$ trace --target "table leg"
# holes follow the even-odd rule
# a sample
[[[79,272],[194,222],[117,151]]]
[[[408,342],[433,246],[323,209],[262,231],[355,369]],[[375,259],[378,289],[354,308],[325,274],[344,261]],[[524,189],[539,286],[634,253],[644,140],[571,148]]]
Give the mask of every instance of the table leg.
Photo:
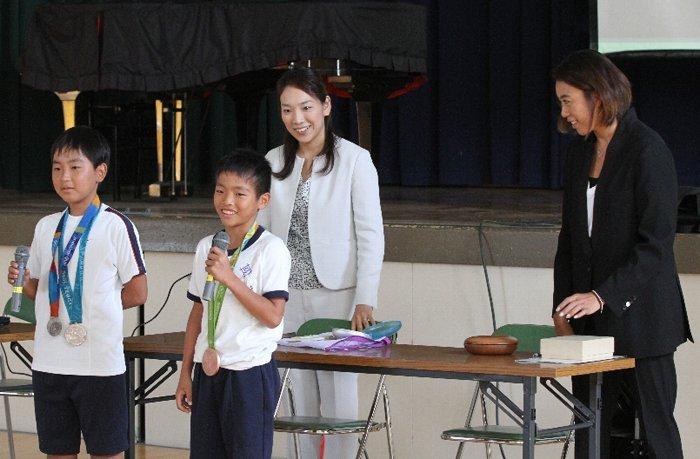
[[[589,374],[589,407],[594,414],[594,424],[589,428],[588,443],[589,459],[600,459],[601,431],[601,424],[602,420],[601,413],[602,402],[601,395],[601,390],[603,375],[602,373]]]
[[[128,357],[126,363],[127,370],[128,398],[128,418],[129,430],[128,434],[129,440],[129,447],[125,455],[125,459],[136,459],[135,450],[135,397],[135,359],[131,357]]]
[[[537,426],[536,419],[535,399],[537,384],[537,378],[533,377],[525,377],[523,384],[523,458],[528,459],[534,458],[534,449]]]

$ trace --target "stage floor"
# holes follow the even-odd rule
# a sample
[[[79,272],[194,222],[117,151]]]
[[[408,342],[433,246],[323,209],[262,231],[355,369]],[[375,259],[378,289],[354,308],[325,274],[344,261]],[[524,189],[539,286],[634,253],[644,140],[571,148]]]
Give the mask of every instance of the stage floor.
[[[421,263],[481,264],[483,257],[488,265],[552,268],[561,221],[561,191],[533,189],[473,188],[433,188],[381,187],[381,197],[385,234],[385,261]],[[158,252],[193,252],[199,238],[219,230],[219,221],[213,211],[210,197],[180,197],[174,200],[125,199],[114,203],[106,193],[103,200],[129,216],[139,229],[144,250]],[[30,243],[34,227],[41,216],[64,209],[62,201],[54,193],[23,193],[0,189],[0,245],[13,246]],[[700,253],[700,234],[678,234],[675,249],[679,271],[683,273],[700,273],[700,260],[695,254]]]
[[[380,192],[384,221],[387,225],[400,224],[467,226],[476,226],[483,221],[520,222],[545,222],[556,225],[560,224],[561,191],[532,189],[472,188],[434,188],[382,187]],[[128,214],[137,215],[184,217],[215,217],[212,210],[211,197],[179,197],[172,200],[164,199],[123,199],[117,202],[112,201],[109,194],[103,194],[102,199],[112,206]],[[0,212],[21,212],[45,214],[62,209],[65,204],[53,193],[21,193],[10,190],[0,190],[4,198],[0,202]]]

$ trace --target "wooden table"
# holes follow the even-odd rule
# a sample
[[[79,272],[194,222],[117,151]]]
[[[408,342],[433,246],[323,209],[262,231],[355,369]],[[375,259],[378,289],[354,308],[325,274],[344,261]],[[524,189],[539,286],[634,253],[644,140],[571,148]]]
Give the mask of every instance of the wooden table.
[[[27,323],[19,323],[11,322],[6,325],[0,325],[0,343],[11,343],[10,348],[17,356],[27,368],[31,369],[31,355],[17,342],[22,341],[30,341],[34,339],[35,325]],[[0,356],[0,368],[1,372],[0,377],[5,380],[4,360],[3,356]]]
[[[12,322],[7,325],[0,326],[0,343],[11,342],[34,340],[34,333],[35,327],[33,324],[25,323],[16,323]]]
[[[553,379],[563,377],[589,375],[592,384],[588,408],[591,419],[584,427],[590,428],[589,443],[589,457],[598,459],[600,439],[600,391],[603,372],[634,368],[634,359],[630,358],[575,365],[519,364],[514,360],[530,356],[518,353],[508,356],[482,356],[470,355],[462,348],[394,344],[383,348],[359,351],[329,353],[312,349],[280,347],[274,354],[278,366],[292,368],[449,379],[474,380],[491,389],[491,394],[503,401],[508,398],[496,389],[492,382],[507,382],[523,384],[523,400],[522,409],[515,408],[515,413],[521,418],[524,436],[523,458],[534,458],[534,440],[538,430],[536,420],[536,391],[538,378],[550,390],[584,410],[586,406],[582,404]],[[184,332],[124,338],[130,394],[135,394],[135,359],[139,358],[178,361],[182,359]],[[131,444],[127,457],[133,458],[134,439],[135,401],[132,395],[129,399],[130,433]],[[564,427],[549,429],[540,429],[539,433]]]

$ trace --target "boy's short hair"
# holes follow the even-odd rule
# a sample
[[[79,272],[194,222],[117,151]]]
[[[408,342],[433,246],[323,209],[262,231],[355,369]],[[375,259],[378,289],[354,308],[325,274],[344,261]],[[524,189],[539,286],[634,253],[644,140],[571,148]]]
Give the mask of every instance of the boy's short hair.
[[[61,152],[73,150],[79,151],[96,167],[103,163],[109,166],[110,154],[110,147],[105,137],[98,130],[85,126],[75,126],[64,131],[54,142],[51,148],[52,157]]]
[[[237,148],[231,153],[220,160],[215,173],[215,181],[223,173],[233,173],[245,179],[253,179],[255,183],[255,190],[258,197],[270,191],[272,173],[270,164],[264,156],[251,149],[243,148]]]

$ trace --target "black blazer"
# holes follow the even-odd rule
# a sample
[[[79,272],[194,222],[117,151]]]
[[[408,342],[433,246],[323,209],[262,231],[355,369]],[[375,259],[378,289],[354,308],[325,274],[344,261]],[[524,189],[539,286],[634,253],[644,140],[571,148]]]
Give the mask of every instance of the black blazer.
[[[606,157],[596,188],[591,238],[588,234],[586,190],[588,186],[588,176],[594,152],[595,136],[575,139],[569,150],[566,164],[562,219],[554,270],[553,309],[568,295],[596,290],[605,302],[603,312],[571,321],[575,333],[614,336],[616,353],[639,357],[657,356],[674,352],[678,345],[692,338],[675,263],[673,248],[676,227],[678,186],[672,154],[658,134],[638,120],[634,109],[630,109],[621,119],[606,152]]]

